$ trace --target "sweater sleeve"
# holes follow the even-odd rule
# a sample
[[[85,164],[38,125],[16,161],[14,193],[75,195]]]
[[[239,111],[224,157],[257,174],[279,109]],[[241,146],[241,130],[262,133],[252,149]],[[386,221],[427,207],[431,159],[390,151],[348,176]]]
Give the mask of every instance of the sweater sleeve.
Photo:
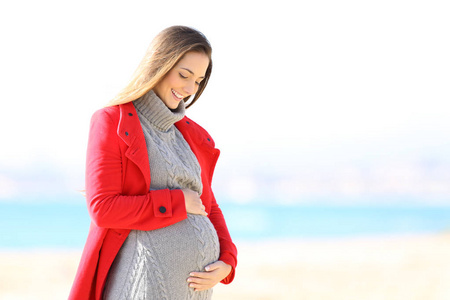
[[[86,193],[88,208],[92,221],[99,227],[123,229],[150,230],[168,226],[187,218],[184,196],[181,190],[171,190],[167,189],[151,191],[138,195],[124,195],[122,189],[122,182],[124,158],[119,145],[120,139],[116,133],[117,125],[109,113],[104,109],[96,112],[91,120],[86,161]]]

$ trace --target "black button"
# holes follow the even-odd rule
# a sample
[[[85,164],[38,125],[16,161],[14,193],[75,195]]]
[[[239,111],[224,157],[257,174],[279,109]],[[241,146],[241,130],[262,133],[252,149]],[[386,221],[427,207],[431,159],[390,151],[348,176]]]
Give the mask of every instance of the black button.
[[[133,114],[132,113],[128,113],[129,116],[133,116]]]
[[[185,122],[188,124],[190,124],[190,122],[188,121]]]
[[[128,136],[130,134],[127,132],[125,132],[125,135]]]
[[[211,139],[209,138],[206,139],[209,141],[211,141]]]
[[[159,210],[161,213],[165,213],[166,212],[166,208],[164,206],[160,206],[159,209]]]

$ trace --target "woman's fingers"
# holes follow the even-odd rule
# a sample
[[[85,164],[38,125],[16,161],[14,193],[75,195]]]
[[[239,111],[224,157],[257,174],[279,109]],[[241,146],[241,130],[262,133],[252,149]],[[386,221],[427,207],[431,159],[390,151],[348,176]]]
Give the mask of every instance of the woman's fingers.
[[[184,195],[186,208],[187,213],[196,214],[207,216],[207,214],[205,210],[205,207],[202,202],[198,193],[193,191],[189,189],[182,189]]]
[[[206,285],[211,283],[211,279],[207,279],[195,277],[191,277],[187,280],[190,284],[191,287],[191,283],[193,285],[201,286],[199,285]]]
[[[197,279],[207,279],[212,277],[210,276],[212,276],[210,272],[191,272],[190,275],[191,277],[188,278]]]
[[[205,290],[213,287],[223,279],[229,274],[231,270],[231,266],[227,264],[222,261],[217,261],[205,267],[206,272],[191,272],[190,276],[187,280],[189,284],[189,287],[193,288],[197,291]]]
[[[190,288],[194,288],[196,292],[197,291],[205,290],[211,288],[215,285],[214,281],[210,278],[190,277],[189,277],[187,281],[188,281],[189,285]]]

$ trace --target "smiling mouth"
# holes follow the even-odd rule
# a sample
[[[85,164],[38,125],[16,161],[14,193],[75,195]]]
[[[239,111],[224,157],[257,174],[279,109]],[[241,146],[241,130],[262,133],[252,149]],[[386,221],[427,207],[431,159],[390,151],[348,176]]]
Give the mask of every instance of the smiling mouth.
[[[182,100],[183,98],[183,96],[175,91],[175,90],[172,89],[172,93],[178,100]]]

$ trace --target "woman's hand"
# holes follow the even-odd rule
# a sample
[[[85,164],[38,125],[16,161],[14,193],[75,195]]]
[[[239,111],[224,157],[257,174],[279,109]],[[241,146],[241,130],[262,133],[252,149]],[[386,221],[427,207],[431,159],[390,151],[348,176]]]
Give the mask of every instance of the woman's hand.
[[[209,289],[213,287],[222,280],[230,274],[232,267],[222,261],[217,261],[205,267],[205,272],[191,272],[190,276],[187,280],[189,284],[189,287],[194,288],[194,291],[200,291]]]
[[[198,193],[189,189],[182,189],[182,191],[184,195],[185,200],[186,210],[187,213],[196,214],[200,215],[207,216],[207,214],[205,210],[205,207],[202,202]]]

